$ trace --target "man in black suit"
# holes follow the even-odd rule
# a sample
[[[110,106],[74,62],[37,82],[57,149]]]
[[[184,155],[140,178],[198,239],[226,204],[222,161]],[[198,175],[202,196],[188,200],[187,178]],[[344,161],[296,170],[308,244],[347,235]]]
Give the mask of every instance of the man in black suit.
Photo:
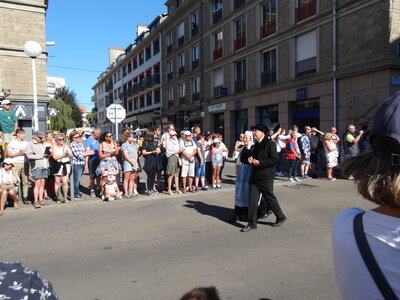
[[[265,126],[259,124],[251,128],[256,143],[249,149],[245,149],[242,153],[242,159],[248,161],[248,163],[252,164],[252,173],[250,179],[250,196],[248,210],[248,225],[240,230],[244,233],[257,228],[257,216],[258,204],[261,193],[267,202],[267,207],[273,212],[276,217],[276,222],[271,225],[274,227],[279,227],[286,219],[273,192],[273,186],[275,174],[275,166],[278,159],[277,151],[275,143],[267,136],[268,130]]]

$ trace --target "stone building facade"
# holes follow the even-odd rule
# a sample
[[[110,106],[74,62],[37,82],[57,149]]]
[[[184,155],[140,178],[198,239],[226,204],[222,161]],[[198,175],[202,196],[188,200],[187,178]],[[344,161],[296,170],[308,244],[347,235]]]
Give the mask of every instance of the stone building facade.
[[[17,116],[19,120],[19,126],[26,129],[29,136],[32,125],[33,103],[32,66],[31,59],[25,55],[23,47],[26,42],[32,40],[38,42],[42,48],[42,55],[36,59],[36,72],[38,104],[39,129],[46,130],[47,104],[50,99],[47,95],[47,74],[46,67],[47,57],[45,33],[47,0],[31,0],[27,1],[21,0],[19,1],[0,1],[0,18],[1,22],[0,31],[0,99],[4,99],[4,97],[12,101],[12,109],[17,109],[19,113]],[[17,106],[24,107],[18,109]]]
[[[232,145],[240,133],[257,123],[272,127],[279,125],[285,129],[296,123],[300,126],[313,125],[324,131],[335,125],[341,134],[349,122],[359,126],[368,125],[379,103],[397,91],[400,83],[400,43],[399,39],[400,5],[398,1],[376,0],[322,0],[168,0],[166,4],[168,8],[169,18],[159,27],[162,32],[163,96],[163,123],[174,122],[180,128],[201,124],[203,129],[223,133],[227,145]]]

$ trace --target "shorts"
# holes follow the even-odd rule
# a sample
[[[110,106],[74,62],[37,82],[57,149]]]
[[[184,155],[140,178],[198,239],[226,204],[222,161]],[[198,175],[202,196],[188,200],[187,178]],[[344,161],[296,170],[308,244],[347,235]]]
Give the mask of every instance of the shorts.
[[[302,158],[301,162],[302,164],[306,164],[310,163],[311,159],[310,161],[310,157],[307,158],[303,157]]]
[[[196,178],[205,177],[205,165],[204,163],[202,164],[204,165],[200,166],[200,162],[196,162],[195,165],[195,176]]]
[[[9,143],[17,137],[15,136],[11,133],[3,133],[3,134],[2,138],[3,142],[8,144]]]
[[[195,164],[193,163],[189,163],[191,164],[183,164],[182,166],[181,177],[185,177],[184,178],[188,176],[190,177],[194,177],[195,175]]]
[[[31,171],[31,175],[33,179],[47,179],[49,175],[49,170],[45,168],[36,168]]]
[[[16,189],[14,185],[13,184],[9,184],[9,185],[4,186],[0,188],[1,191],[8,191],[12,189],[14,189],[15,192],[16,190]]]
[[[99,164],[100,160],[98,159],[93,159],[88,161],[88,166],[90,179],[94,179],[98,177],[97,173],[96,175],[96,170]]]
[[[63,166],[61,166],[60,170],[55,174],[53,175],[56,176],[63,176]],[[67,174],[65,175],[69,175],[71,172],[71,165],[69,164],[64,165],[66,166]]]

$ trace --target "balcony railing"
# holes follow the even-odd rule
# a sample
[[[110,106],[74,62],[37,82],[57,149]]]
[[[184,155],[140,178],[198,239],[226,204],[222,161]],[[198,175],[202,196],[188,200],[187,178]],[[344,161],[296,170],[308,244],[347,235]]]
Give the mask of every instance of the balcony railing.
[[[153,85],[152,76],[153,75],[148,75],[147,77],[146,75],[145,82],[145,87],[147,88],[152,86]]]
[[[234,84],[235,88],[235,92],[238,92],[246,90],[246,79],[239,79],[241,80],[236,80]]]
[[[199,59],[192,61],[192,70],[193,70],[199,67]]]
[[[185,97],[179,97],[179,103],[180,107],[181,105],[185,105],[186,104]]]
[[[133,93],[136,94],[139,92],[139,84],[138,83],[134,83],[132,89],[133,89]]]
[[[222,19],[222,8],[219,9],[213,13],[213,23],[215,23]]]
[[[185,72],[185,67],[183,66],[184,67],[179,67],[178,73],[179,71],[179,76],[183,75]]]
[[[160,84],[160,74],[154,74],[153,77],[153,84]]]
[[[192,98],[193,102],[196,102],[200,100],[200,94],[198,91],[197,93],[193,93],[192,96]]]
[[[199,31],[199,26],[196,24],[192,24],[191,34],[192,36],[193,37],[197,35]]]
[[[301,77],[307,75],[307,74],[316,73],[316,57],[312,57],[298,62],[297,61],[295,65],[296,71],[296,77]]]
[[[173,76],[173,73],[171,72],[167,74],[167,79],[168,81],[172,80]]]
[[[172,45],[168,45],[167,48],[167,53],[170,54],[168,53],[172,52]]]
[[[272,71],[268,72],[262,72],[261,75],[261,84],[262,86],[277,82],[276,81],[276,71]]]
[[[234,40],[234,50],[237,50],[242,48],[246,46],[246,37],[247,36],[243,35]]]
[[[272,21],[268,22],[261,26],[260,30],[261,32],[261,38],[264,38],[276,32],[276,20],[270,20]]]
[[[134,95],[133,87],[129,87],[127,93],[128,95],[126,96],[130,97]]]
[[[214,60],[215,60],[222,57],[223,53],[223,48],[221,47],[217,47],[213,52],[213,56]]]
[[[234,9],[237,9],[243,5],[246,1],[247,0],[234,0]]]
[[[106,83],[105,87],[105,91],[107,92],[113,89],[113,83],[114,82],[110,81]]]
[[[225,89],[223,85],[218,86],[214,87],[214,97],[219,97],[226,96],[228,95],[228,91],[226,87]]]
[[[142,65],[144,62],[144,57],[142,56],[140,57],[139,58],[139,65]]]
[[[180,46],[184,44],[184,39],[185,41],[184,36],[182,36],[178,38],[178,46]]]
[[[145,90],[146,86],[145,85],[145,81],[143,78],[141,81],[140,79],[139,86],[140,91],[141,91]]]
[[[169,100],[168,103],[168,108],[173,108],[173,100]]]
[[[296,8],[296,22],[299,22],[312,16],[316,14],[316,0],[310,0],[310,1]]]

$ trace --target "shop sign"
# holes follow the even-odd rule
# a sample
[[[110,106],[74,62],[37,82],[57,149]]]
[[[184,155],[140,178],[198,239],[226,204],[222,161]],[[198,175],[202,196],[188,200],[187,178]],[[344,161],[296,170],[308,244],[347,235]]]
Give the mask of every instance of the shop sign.
[[[394,85],[400,85],[400,77],[393,76],[391,79],[391,84]]]
[[[208,108],[208,112],[211,113],[219,112],[227,110],[226,109],[226,103],[219,103],[221,104],[210,105]]]
[[[302,88],[300,88],[296,89],[296,100],[303,100],[308,99],[308,88],[306,87]]]

